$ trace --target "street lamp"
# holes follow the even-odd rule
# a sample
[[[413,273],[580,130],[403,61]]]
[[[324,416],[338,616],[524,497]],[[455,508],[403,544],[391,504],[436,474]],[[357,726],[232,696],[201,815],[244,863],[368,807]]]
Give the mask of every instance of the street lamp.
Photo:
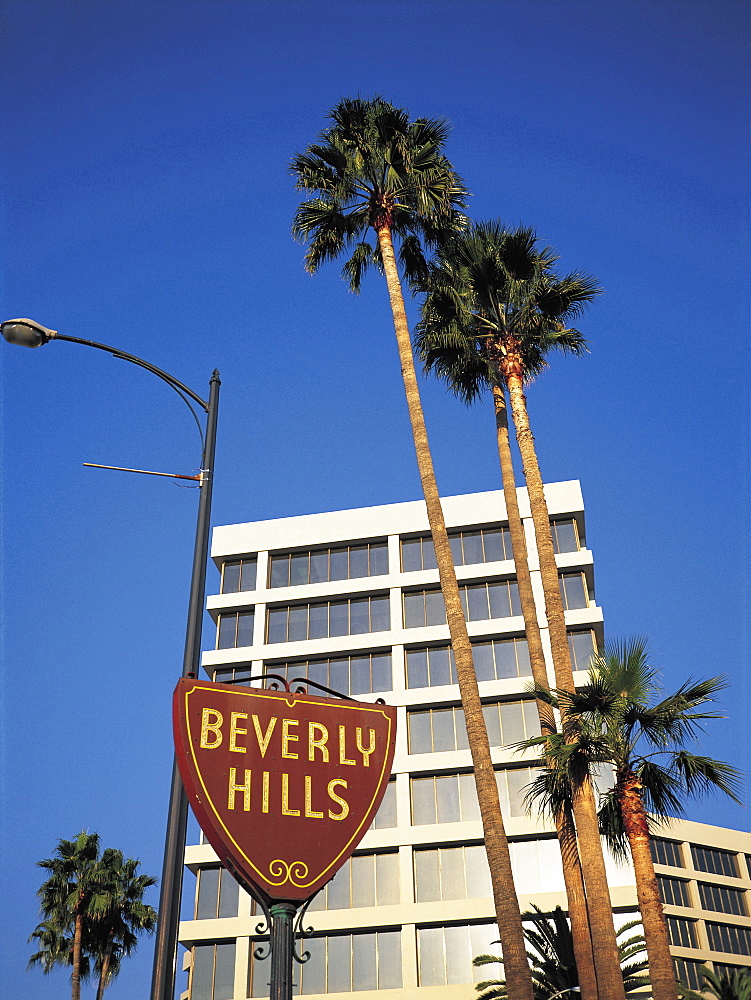
[[[209,384],[209,397],[207,402],[174,377],[146,361],[128,353],[97,342],[61,334],[27,318],[19,318],[0,323],[1,336],[9,343],[32,348],[43,346],[53,339],[90,346],[146,369],[171,386],[189,407],[198,425],[202,446],[201,468],[198,477],[176,477],[197,479],[200,489],[182,673],[183,677],[197,677],[200,665],[201,635],[210,525],[210,520],[220,381],[219,373],[214,369]],[[151,1000],[173,1000],[176,954],[188,809],[187,799],[174,758],[167,824],[152,979]],[[206,413],[205,431],[190,401]],[[124,470],[138,472],[145,470]]]

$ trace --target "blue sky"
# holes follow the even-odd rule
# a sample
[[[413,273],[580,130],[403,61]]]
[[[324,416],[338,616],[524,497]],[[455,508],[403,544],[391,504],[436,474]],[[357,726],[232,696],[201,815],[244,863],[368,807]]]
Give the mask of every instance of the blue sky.
[[[528,400],[544,477],[582,480],[597,589],[610,637],[646,633],[669,688],[690,676],[727,673],[733,683],[721,705],[730,721],[716,724],[702,749],[742,766],[748,759],[748,174],[749,12],[743,0],[464,0],[321,0],[317,3],[264,0],[5,0],[0,6],[4,116],[2,317],[30,316],[65,333],[112,344],[146,358],[203,393],[215,366],[223,378],[213,524],[416,499],[419,489],[385,290],[375,274],[359,298],[349,294],[334,264],[309,277],[289,230],[298,197],[286,166],[324,128],[326,111],[343,96],[380,94],[417,115],[450,119],[449,156],[473,193],[471,215],[532,225],[561,255],[560,267],[597,274],[606,291],[581,324],[592,353],[555,363],[529,390]],[[45,1000],[65,990],[65,976],[24,972],[41,874],[33,864],[85,826],[159,874],[170,763],[169,698],[180,668],[197,496],[169,481],[82,468],[82,461],[191,473],[199,463],[198,435],[181,401],[148,374],[94,351],[61,343],[33,352],[3,346],[2,363],[3,718],[4,898],[3,995]],[[424,383],[424,400],[441,492],[446,495],[497,488],[499,482],[490,403],[466,410],[436,385]],[[148,993],[151,947],[147,941],[108,994],[114,1000]],[[716,799],[689,806],[691,818],[748,829],[748,811]]]

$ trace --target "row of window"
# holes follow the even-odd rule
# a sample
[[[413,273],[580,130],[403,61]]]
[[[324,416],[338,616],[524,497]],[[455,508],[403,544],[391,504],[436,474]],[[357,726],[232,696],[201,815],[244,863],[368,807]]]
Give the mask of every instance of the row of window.
[[[310,957],[304,964],[295,966],[294,995],[302,995],[402,988],[401,929],[393,929],[316,936],[304,939],[304,947]],[[482,969],[473,969],[472,959],[475,955],[493,950],[497,937],[497,925],[486,922],[479,924],[417,928],[418,983],[422,986],[438,986],[464,983],[470,973],[477,982],[484,974]],[[190,1000],[233,1000],[236,946],[234,941],[193,946],[190,988]],[[267,997],[271,966],[267,956],[260,960],[252,947],[246,994],[253,997]]]
[[[270,588],[304,585],[388,574],[388,552],[386,540],[269,555],[269,584]],[[513,558],[508,527],[457,529],[448,532],[454,563],[459,566],[509,560]],[[225,561],[222,566],[221,593],[245,592],[256,589],[256,556],[249,556],[243,559]],[[431,536],[425,535],[401,540],[401,568],[404,573],[437,568]],[[577,551],[582,547],[575,519],[552,520],[551,529],[555,553]]]
[[[266,664],[264,669],[268,673],[282,676],[287,680],[306,678],[344,694],[353,695],[390,691],[393,687],[391,653],[381,652],[344,655],[326,658]],[[531,677],[531,670],[527,642],[520,637],[476,642],[472,644],[473,660],[478,680],[484,681]],[[406,680],[409,689],[453,685],[457,682],[453,652],[448,645],[406,650]],[[595,636],[593,630],[570,632],[568,638],[573,668],[578,671],[586,669],[595,650]],[[212,678],[221,683],[249,684],[254,672],[249,665],[217,667]],[[664,864],[677,864],[672,861],[660,861]]]
[[[734,878],[743,877],[739,857],[735,852],[691,844],[690,848],[692,865],[695,870]],[[655,863],[673,867],[685,868],[682,843],[654,837],[651,842],[652,857]],[[751,878],[751,857],[746,856],[746,864],[749,878]]]
[[[742,890],[700,881],[696,883],[702,909],[742,916],[748,915],[746,900],[746,892]],[[689,890],[689,885],[687,881],[658,874],[658,882],[663,903],[678,906],[687,907],[691,906]]]
[[[438,709],[416,710],[407,712],[409,753],[416,754],[469,749],[464,713],[458,706]],[[536,704],[533,700],[487,703],[482,707],[491,748],[506,746],[540,734],[539,717]]]
[[[267,608],[267,644],[387,631],[391,628],[389,595],[371,595],[363,597],[339,599]],[[466,621],[474,621],[507,618],[521,615],[518,587],[515,579],[460,585],[460,595]],[[442,592],[436,588],[403,592],[403,624],[405,628],[412,628],[446,624],[446,615]],[[252,609],[222,613],[218,616],[217,649],[234,648],[252,644],[254,613]],[[564,610],[575,610],[589,607],[590,596],[585,575],[581,572],[559,574]]]
[[[751,955],[751,931],[749,927],[705,921],[705,929],[710,950],[714,951],[747,956]],[[690,948],[700,947],[696,920],[673,916],[666,916],[671,946]]]

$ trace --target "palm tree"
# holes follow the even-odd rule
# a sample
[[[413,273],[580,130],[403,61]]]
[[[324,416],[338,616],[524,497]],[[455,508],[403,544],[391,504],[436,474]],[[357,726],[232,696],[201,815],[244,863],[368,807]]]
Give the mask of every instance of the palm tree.
[[[99,863],[99,836],[82,831],[74,841],[60,839],[54,857],[37,863],[51,874],[38,891],[41,912],[45,919],[32,934],[44,945],[40,962],[45,973],[57,964],[71,964],[71,1000],[80,1000],[80,984],[87,971],[84,950],[87,921],[101,910],[103,901],[101,893],[101,869]]]
[[[470,645],[432,462],[412,354],[403,294],[393,243],[396,238],[402,269],[410,282],[425,279],[424,250],[434,247],[441,236],[461,225],[466,191],[443,152],[448,130],[445,122],[410,118],[406,112],[377,97],[342,100],[329,114],[332,124],[307,151],[294,157],[291,167],[298,188],[309,195],[297,210],[293,225],[293,235],[309,245],[305,259],[308,270],[314,273],[323,262],[352,251],[342,271],[353,291],[358,290],[365,270],[373,263],[383,271],[387,286],[418,465],[437,562],[471,752],[493,890],[496,914],[509,978],[519,1000],[533,1000],[510,859]],[[364,238],[372,228],[376,238],[375,246]]]
[[[528,490],[537,543],[556,682],[560,687],[575,690],[547,506],[526,408],[523,385],[546,367],[545,355],[554,349],[576,354],[586,350],[582,334],[565,324],[577,316],[600,290],[594,278],[578,273],[559,278],[551,269],[556,258],[549,249],[539,249],[534,232],[526,227],[509,230],[494,221],[476,224],[444,241],[436,260],[419,286],[425,294],[421,319],[416,332],[415,347],[427,370],[433,370],[469,402],[490,386],[494,394],[497,418],[508,390]],[[590,935],[598,991],[609,1000],[622,996],[614,927],[593,793],[586,772],[569,807],[573,810],[580,855],[586,860],[583,871],[589,920],[585,915],[567,803],[555,818],[560,840],[585,996],[595,996],[595,984],[589,970]],[[536,654],[536,613],[530,587],[525,581],[526,551],[520,529],[512,541],[535,682],[547,686],[541,648]],[[516,503],[512,465],[502,426],[498,438],[510,531]],[[541,714],[543,733],[550,730]]]
[[[573,996],[581,991],[573,945],[573,935],[565,912],[558,905],[548,917],[534,904],[532,910],[525,913],[524,933],[530,948],[528,955],[531,963],[535,994],[535,1000],[548,1000],[555,996]],[[649,984],[649,978],[644,973],[647,967],[644,951],[645,942],[642,933],[630,934],[639,924],[639,920],[630,920],[620,928],[617,935],[619,956],[625,993],[629,995],[640,991]],[[475,985],[480,1000],[507,1000],[506,982],[502,980],[489,980]],[[495,955],[480,955],[472,961],[475,966],[502,963]]]
[[[560,736],[547,737],[544,754],[556,766],[558,775],[570,776],[574,771],[590,770],[593,765],[606,765],[614,770],[614,786],[602,795],[600,815],[602,830],[616,850],[628,848],[632,860],[655,1000],[675,1000],[678,996],[667,928],[651,853],[651,828],[662,820],[682,811],[684,797],[719,789],[736,801],[740,773],[731,765],[689,752],[684,745],[702,731],[704,721],[724,717],[704,708],[727,683],[720,677],[685,682],[675,693],[658,699],[657,671],[649,666],[646,642],[643,638],[607,645],[604,653],[592,659],[587,685],[578,694],[558,689],[555,693],[563,720],[574,717],[579,727],[576,741],[564,742]],[[565,793],[548,771],[534,782],[529,796],[549,801]]]
[[[62,925],[55,920],[51,919],[42,922],[38,925],[29,937],[29,941],[36,940],[40,949],[29,958],[28,968],[39,965],[46,976],[59,966],[71,966],[73,962],[73,952],[72,921],[68,920]],[[80,959],[80,978],[86,980],[89,976],[89,960],[87,955],[83,954]]]
[[[751,968],[739,969],[731,974],[720,975],[707,967],[703,967],[701,971],[705,981],[702,991],[696,991],[679,986],[681,1000],[708,1000],[708,996],[720,1000],[751,1000]]]
[[[156,877],[136,874],[141,863],[136,859],[130,858],[125,859],[121,851],[114,849],[106,849],[101,860],[105,880],[104,889],[107,895],[106,907],[94,924],[96,963],[99,979],[96,1000],[101,1000],[106,988],[119,971],[121,958],[131,954],[137,946],[139,932],[152,932],[156,924],[157,912],[153,907],[143,902],[144,891],[157,883]]]

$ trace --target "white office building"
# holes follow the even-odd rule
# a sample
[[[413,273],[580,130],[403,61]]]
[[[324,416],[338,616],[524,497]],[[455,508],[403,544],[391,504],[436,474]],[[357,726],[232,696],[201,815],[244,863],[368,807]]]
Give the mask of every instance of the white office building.
[[[221,573],[220,593],[207,599],[216,627],[216,649],[204,654],[203,667],[212,680],[243,685],[264,672],[310,679],[366,701],[381,697],[398,708],[398,733],[392,780],[376,820],[355,854],[310,906],[306,923],[315,929],[304,945],[312,957],[295,971],[296,994],[311,995],[388,992],[396,1000],[471,1000],[474,954],[494,950],[497,933],[470,759],[448,643],[449,638],[423,501],[225,526],[214,530],[212,555]],[[536,708],[529,694],[530,672],[502,492],[445,498],[443,505],[463,597],[522,910],[566,905],[555,831],[524,811],[523,796],[535,763],[506,747],[539,731]],[[721,968],[751,964],[751,839],[747,834],[676,820],[654,845],[679,975],[692,985],[699,985],[698,967],[709,959]],[[186,865],[196,877],[194,919],[180,923],[189,1000],[232,1000],[268,996],[269,961],[256,958],[259,918],[254,903],[219,866],[212,848],[204,843],[187,846]],[[546,487],[575,670],[583,670],[604,626],[595,598],[592,555],[586,546],[583,503],[577,481]],[[636,892],[631,868],[608,862],[612,901],[620,923],[636,915]],[[519,492],[541,625],[545,619],[528,500],[523,488]],[[487,968],[474,970],[475,979],[492,977]]]

